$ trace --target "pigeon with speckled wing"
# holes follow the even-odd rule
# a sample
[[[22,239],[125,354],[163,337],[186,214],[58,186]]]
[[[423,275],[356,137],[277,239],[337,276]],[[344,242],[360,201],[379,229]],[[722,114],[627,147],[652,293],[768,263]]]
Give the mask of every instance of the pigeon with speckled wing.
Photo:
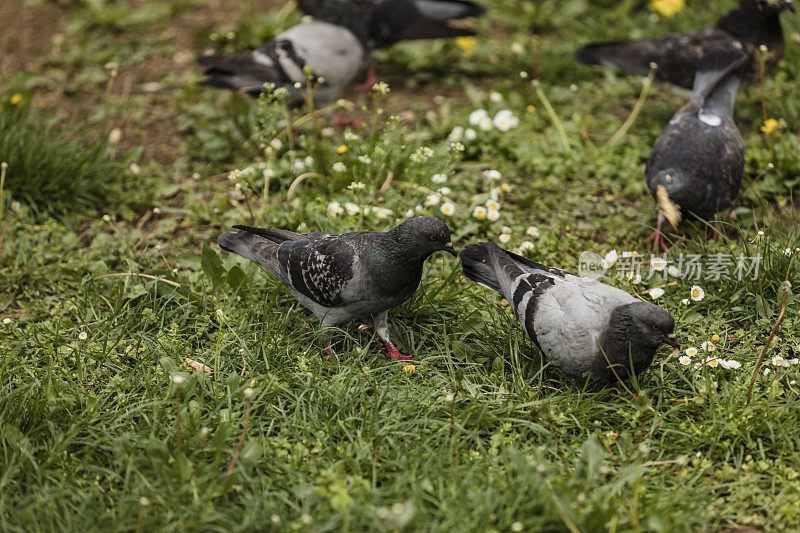
[[[673,317],[663,308],[637,299],[626,292],[595,280],[576,276],[559,269],[547,267],[502,249],[493,242],[467,245],[460,254],[463,272],[466,277],[501,294],[509,303],[524,331],[540,350],[548,363],[573,377],[607,383],[625,379],[647,369],[661,343],[677,347]]]
[[[295,89],[296,82],[306,86],[305,68],[309,67],[319,85],[314,94],[314,100],[317,105],[329,103],[336,100],[344,87],[351,82],[367,58],[368,46],[361,15],[354,11],[348,0],[329,0],[329,4],[325,6],[326,20],[315,20],[292,27],[254,51],[246,54],[204,56],[198,59],[198,63],[204,66],[206,77],[203,84],[247,93],[256,96],[262,92],[266,82],[289,91],[289,105],[300,106],[304,100],[300,92]]]
[[[367,231],[342,234],[324,233],[297,233],[280,229],[233,226],[241,231],[224,233],[217,240],[223,250],[234,253],[258,263],[284,284],[304,307],[312,311],[322,322],[323,329],[357,318],[372,318],[377,332],[389,349],[388,357],[400,359],[411,359],[400,354],[388,337],[388,311],[409,299],[420,283],[424,260],[436,251],[445,251],[455,255],[447,225],[439,219],[431,217],[415,217],[386,232]],[[332,356],[330,344],[326,337],[326,348]]]
[[[666,247],[661,236],[661,229],[665,218],[675,228],[682,216],[689,213],[706,220],[713,218],[716,224],[716,213],[729,207],[740,190],[744,167],[744,149],[741,135],[733,119],[734,104],[747,59],[737,48],[709,50],[704,57],[695,77],[692,99],[675,114],[656,141],[646,165],[645,180],[659,207],[658,225],[651,237],[654,242],[654,251]]]
[[[714,24],[694,32],[681,34],[672,34],[660,37],[588,44],[576,52],[577,61],[590,65],[598,65],[644,76],[649,73],[651,63],[657,64],[656,79],[688,89],[693,87],[695,74],[705,53],[711,49],[734,47],[742,51],[747,57],[746,76],[747,82],[760,79],[760,46],[765,46],[768,50],[765,65],[767,70],[771,69],[782,56],[784,48],[784,38],[779,16],[785,10],[795,11],[792,0],[740,0],[738,7],[729,12]]]

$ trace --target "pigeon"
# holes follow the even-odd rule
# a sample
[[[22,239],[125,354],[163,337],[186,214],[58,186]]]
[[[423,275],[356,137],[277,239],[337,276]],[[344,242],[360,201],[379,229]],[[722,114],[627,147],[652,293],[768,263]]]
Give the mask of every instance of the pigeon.
[[[257,49],[246,54],[200,56],[198,63],[204,66],[206,78],[203,83],[207,85],[234,90],[256,96],[263,91],[265,83],[273,84],[276,88],[284,88],[289,92],[288,105],[296,107],[304,103],[303,95],[295,88],[296,84],[306,85],[305,67],[309,67],[313,74],[312,81],[320,83],[314,94],[315,105],[323,105],[335,101],[345,86],[349,84],[362,66],[367,56],[368,44],[361,16],[351,5],[348,0],[328,0],[322,11],[324,20],[315,20],[292,27]]]
[[[476,35],[474,30],[452,26],[452,21],[481,16],[486,12],[486,8],[473,2],[465,0],[350,0],[354,9],[360,13],[370,50],[387,47],[403,40],[413,40],[451,38]],[[318,20],[327,20],[324,9],[332,0],[298,0],[299,7],[305,14],[313,16]],[[371,62],[365,86],[377,81]]]
[[[784,39],[779,16],[785,10],[795,11],[792,0],[740,0],[738,7],[729,12],[714,24],[691,33],[671,34],[661,37],[589,44],[578,50],[575,55],[577,61],[590,65],[598,65],[644,76],[648,75],[651,63],[655,63],[658,67],[655,73],[655,79],[688,89],[693,88],[695,73],[706,50],[717,48],[736,47],[744,52],[748,59],[746,81],[759,80],[760,68],[759,47],[763,45],[769,50],[765,65],[766,70],[771,69],[783,55]]]
[[[404,222],[388,232],[366,231],[341,234],[327,233],[298,233],[281,229],[233,226],[241,231],[224,233],[217,240],[223,250],[234,253],[258,263],[285,285],[299,302],[319,318],[325,335],[325,346],[329,356],[333,356],[328,333],[325,329],[356,318],[372,318],[376,331],[389,350],[387,357],[404,360],[412,359],[401,354],[390,340],[388,330],[388,311],[409,299],[420,283],[424,260],[437,251],[445,251],[457,257],[447,225],[439,219],[431,217],[415,217]]]
[[[748,59],[739,49],[732,48],[727,50],[713,50],[706,53],[696,74],[691,100],[675,114],[656,141],[646,164],[645,180],[659,207],[659,216],[656,230],[648,239],[652,239],[654,252],[666,247],[661,236],[661,230],[665,217],[674,228],[683,214],[692,213],[703,220],[713,219],[716,227],[716,213],[729,207],[740,190],[744,167],[744,149],[741,135],[732,118],[737,91]],[[711,235],[718,236],[718,231]]]
[[[501,294],[509,303],[524,331],[540,350],[548,363],[575,378],[607,384],[626,379],[645,370],[651,362],[658,347],[663,343],[678,348],[674,327],[674,320],[668,311],[651,303],[639,300],[622,290],[585,277],[575,276],[563,270],[542,265],[503,249],[490,240],[483,243],[467,245],[460,254],[463,272],[466,277]]]

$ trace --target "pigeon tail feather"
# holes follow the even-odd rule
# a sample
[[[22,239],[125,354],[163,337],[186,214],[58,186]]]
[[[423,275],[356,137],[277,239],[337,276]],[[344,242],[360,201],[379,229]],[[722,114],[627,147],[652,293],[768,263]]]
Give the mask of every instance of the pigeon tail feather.
[[[695,77],[692,91],[693,97],[699,100],[704,111],[727,118],[732,116],[737,91],[744,73],[747,57],[740,49],[716,49],[705,52]]]
[[[494,269],[490,264],[490,251],[488,242],[486,243],[472,244],[466,245],[459,255],[462,263],[462,271],[464,275],[475,282],[501,294],[500,284]]]
[[[424,16],[434,20],[444,21],[455,20],[471,17],[478,17],[482,15],[486,12],[486,8],[473,2],[465,0],[415,0],[414,3],[417,8]]]
[[[631,40],[614,41],[588,44],[578,50],[575,54],[576,61],[588,65],[594,65],[621,70],[644,76],[648,75],[650,69],[649,64],[652,60],[653,52],[653,45],[647,40],[635,41]]]
[[[240,230],[256,235],[274,243],[279,244],[289,240],[304,240],[309,237],[305,234],[298,233],[287,230],[270,228],[260,228],[241,225],[234,225],[233,227]]]

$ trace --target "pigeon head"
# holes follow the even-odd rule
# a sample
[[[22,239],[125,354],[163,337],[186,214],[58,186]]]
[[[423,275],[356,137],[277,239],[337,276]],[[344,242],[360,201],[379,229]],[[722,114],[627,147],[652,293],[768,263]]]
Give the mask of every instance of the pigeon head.
[[[413,250],[412,254],[424,258],[437,251],[445,251],[453,255],[457,256],[452,244],[449,227],[441,220],[434,217],[416,217],[406,221],[399,225],[390,232],[394,237],[403,242]]]
[[[792,12],[795,12],[795,8],[792,0],[756,0],[759,9],[763,12],[771,14],[779,14],[788,9]]]
[[[639,341],[633,344],[639,344],[651,348],[656,348],[662,344],[667,344],[675,348],[679,347],[674,332],[674,320],[671,314],[663,308],[648,302],[639,301],[624,306],[624,310],[628,316],[630,333]]]

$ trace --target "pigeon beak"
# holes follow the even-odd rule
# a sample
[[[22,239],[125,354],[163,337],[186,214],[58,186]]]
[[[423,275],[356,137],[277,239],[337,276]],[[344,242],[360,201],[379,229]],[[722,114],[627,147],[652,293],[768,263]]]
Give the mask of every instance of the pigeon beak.
[[[459,256],[458,255],[454,248],[452,243],[449,242],[444,244],[444,251],[445,251],[451,254],[455,257]]]
[[[676,335],[673,333],[664,336],[664,342],[669,345],[676,349],[680,347],[679,343],[677,341]]]

